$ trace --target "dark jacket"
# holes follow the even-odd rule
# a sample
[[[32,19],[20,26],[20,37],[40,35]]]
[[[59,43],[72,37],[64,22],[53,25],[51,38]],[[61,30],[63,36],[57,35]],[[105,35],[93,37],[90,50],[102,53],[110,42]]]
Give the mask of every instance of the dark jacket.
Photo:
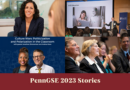
[[[31,36],[30,37],[38,36],[42,36],[44,27],[44,19],[40,17],[36,19],[32,19],[32,20],[29,27],[27,35],[27,37]],[[14,32],[13,36],[24,36],[25,38],[26,34],[26,21],[21,18],[22,17],[17,17],[15,20]]]
[[[116,69],[116,73],[126,73],[130,72],[129,63],[127,58],[124,53],[122,49],[120,49],[120,50],[116,52],[113,56],[113,58],[112,62],[114,65]]]
[[[77,64],[68,56],[65,56],[65,73],[86,73],[83,71],[81,71]]]
[[[118,23],[115,21],[114,20],[113,27],[113,28],[117,26],[115,25],[120,25],[120,23]],[[110,26],[110,30],[112,26],[111,27],[112,22],[112,20],[109,24],[105,24],[105,25]],[[115,24],[114,25],[114,23],[115,23]]]
[[[31,66],[27,64],[27,66],[25,72],[25,73],[29,73],[29,71],[32,66]],[[13,70],[13,73],[18,73],[20,68],[20,66],[16,68]]]
[[[88,61],[84,58],[81,62],[80,65],[80,69],[86,72],[91,73],[100,73],[96,66],[96,64],[94,64],[90,65]],[[105,74],[106,72],[106,71],[102,64],[99,60],[95,59],[96,60],[98,65]]]

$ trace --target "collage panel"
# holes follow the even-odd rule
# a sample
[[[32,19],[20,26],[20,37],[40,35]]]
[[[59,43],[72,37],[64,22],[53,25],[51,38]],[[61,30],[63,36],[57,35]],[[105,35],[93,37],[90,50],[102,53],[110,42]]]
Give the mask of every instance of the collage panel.
[[[66,37],[65,40],[65,72],[68,73],[129,73],[130,71],[130,60],[129,56],[130,50],[129,52],[130,46],[130,38],[127,33],[123,33],[121,37],[106,37],[108,38],[100,37]]]
[[[64,55],[65,55],[64,50],[64,37],[28,37],[1,37],[0,40],[1,43],[0,48],[0,73],[64,73],[66,71],[64,70],[65,66]],[[41,69],[40,72],[37,70],[40,69]],[[1,42],[3,41],[7,41],[5,42]],[[59,43],[60,42],[62,43]]]
[[[120,11],[119,13],[118,9],[122,7],[120,6],[118,7],[117,7],[119,3],[116,3],[119,1],[115,0],[66,0],[65,5],[66,13],[65,11],[66,17],[65,15],[66,21],[66,26],[65,37],[77,37],[81,36],[86,37],[110,37],[115,36],[120,37],[122,33],[128,33],[129,37],[130,35],[130,30],[129,14],[128,9],[129,11],[129,7],[127,7],[127,12],[124,12]],[[118,11],[118,13],[116,12]]]
[[[63,0],[0,0],[0,36],[3,37],[40,37],[53,36],[57,36],[61,37],[65,36],[65,1]]]

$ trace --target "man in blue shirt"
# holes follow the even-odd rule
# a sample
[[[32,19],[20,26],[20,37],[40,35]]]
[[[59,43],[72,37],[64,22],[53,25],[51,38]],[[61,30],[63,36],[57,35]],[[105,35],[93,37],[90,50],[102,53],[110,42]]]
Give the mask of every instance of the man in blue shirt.
[[[123,33],[120,38],[120,47],[121,45],[120,51],[119,49],[117,53],[113,55],[113,60],[112,61],[114,65],[116,68],[116,72],[119,73],[129,73],[130,72],[130,68],[128,67],[130,67],[129,62],[130,64],[129,55],[130,54],[129,47],[129,38],[127,33]]]

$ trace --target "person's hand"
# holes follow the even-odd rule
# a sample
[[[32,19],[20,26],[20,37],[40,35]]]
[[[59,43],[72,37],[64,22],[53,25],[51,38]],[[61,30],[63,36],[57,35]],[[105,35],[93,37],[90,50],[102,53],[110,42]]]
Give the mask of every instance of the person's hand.
[[[104,24],[106,24],[105,21]]]
[[[110,57],[106,54],[105,56],[107,57],[104,58],[106,63],[112,62],[111,61]]]
[[[80,26],[81,26],[81,23],[79,21],[77,25]]]

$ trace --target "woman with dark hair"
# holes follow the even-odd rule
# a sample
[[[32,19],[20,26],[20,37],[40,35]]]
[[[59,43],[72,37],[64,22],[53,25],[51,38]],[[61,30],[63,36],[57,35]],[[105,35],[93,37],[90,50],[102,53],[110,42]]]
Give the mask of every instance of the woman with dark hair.
[[[69,28],[66,28],[65,31],[65,37],[73,37]]]
[[[109,35],[108,31],[107,31],[106,27],[102,27],[102,37],[108,37]]]
[[[78,30],[77,26],[74,26],[72,30],[72,36],[75,36]]]
[[[32,67],[29,65],[28,66],[28,62],[29,58],[28,49],[24,47],[20,49],[19,54],[18,61],[20,65],[20,66],[14,69],[13,72],[14,73],[29,73],[29,69]]]
[[[117,27],[114,27],[112,31],[113,32],[113,36],[117,36],[118,32],[118,31]]]
[[[111,60],[112,59],[109,55],[108,56],[106,52],[107,52],[106,48],[107,50],[107,47],[105,43],[100,41],[100,42],[97,43],[97,44],[99,48],[99,55],[94,59],[100,60],[106,70],[107,73],[111,73],[115,72],[116,68],[115,67],[112,63]]]
[[[80,16],[77,20],[78,23],[76,24],[79,26],[81,26],[81,23],[78,21],[81,20],[87,21],[87,17],[86,12],[85,10],[82,10]]]
[[[90,37],[91,35],[89,27],[85,27],[83,34],[83,36],[85,36]]]
[[[83,30],[81,29],[79,29],[76,34],[76,36],[83,36]]]
[[[86,17],[86,11],[84,10],[82,10],[80,16],[78,20],[87,20]]]
[[[44,27],[43,24],[44,26],[44,19],[40,17],[39,16],[39,11],[35,2],[31,0],[26,0],[28,1],[24,1],[21,6],[19,13],[20,17],[15,18],[15,21],[14,32],[13,36],[28,36],[26,37],[31,36],[42,36]]]

